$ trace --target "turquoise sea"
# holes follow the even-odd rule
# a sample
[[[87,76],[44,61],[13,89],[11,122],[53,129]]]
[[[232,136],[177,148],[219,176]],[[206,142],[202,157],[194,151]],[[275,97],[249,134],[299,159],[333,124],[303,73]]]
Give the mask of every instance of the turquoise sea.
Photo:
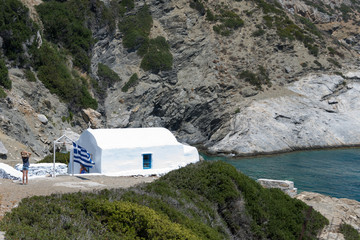
[[[265,178],[293,181],[298,192],[305,191],[311,191],[339,198],[346,198],[353,199],[360,201],[360,148],[353,148],[351,149],[321,150],[315,151],[304,151],[267,156],[248,158],[241,158],[237,159],[224,157],[204,156],[205,160],[213,161],[214,160],[220,160],[228,163],[234,166],[240,171],[254,179]]]

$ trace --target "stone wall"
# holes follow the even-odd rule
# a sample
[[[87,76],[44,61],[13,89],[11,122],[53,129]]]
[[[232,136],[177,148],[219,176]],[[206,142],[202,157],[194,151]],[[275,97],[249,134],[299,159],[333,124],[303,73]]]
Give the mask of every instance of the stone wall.
[[[258,179],[257,182],[261,184],[263,187],[268,188],[278,188],[291,197],[295,197],[295,196],[297,193],[297,188],[294,187],[294,182],[286,180],[282,180],[264,179]]]

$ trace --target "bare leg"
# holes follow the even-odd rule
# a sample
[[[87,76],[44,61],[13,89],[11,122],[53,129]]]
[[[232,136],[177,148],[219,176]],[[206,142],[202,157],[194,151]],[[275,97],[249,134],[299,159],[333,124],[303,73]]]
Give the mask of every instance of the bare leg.
[[[26,173],[25,174],[26,170],[23,170],[23,173],[22,182],[24,185],[24,181]]]
[[[26,184],[28,184],[28,170],[24,171],[26,172]]]

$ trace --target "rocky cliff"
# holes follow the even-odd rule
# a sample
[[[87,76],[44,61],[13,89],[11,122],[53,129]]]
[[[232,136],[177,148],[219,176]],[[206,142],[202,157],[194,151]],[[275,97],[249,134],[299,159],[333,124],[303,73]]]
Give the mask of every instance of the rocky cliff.
[[[312,4],[308,1],[224,1],[220,4],[216,1],[191,1],[187,0],[173,1],[148,0],[134,2],[134,9],[125,14],[131,15],[147,4],[153,20],[149,36],[152,40],[159,36],[164,37],[169,45],[173,59],[172,70],[146,71],[141,67],[142,57],[134,50],[124,47],[124,32],[119,31],[119,21],[114,30],[95,21],[91,28],[93,36],[96,40],[89,53],[91,64],[90,70],[82,75],[99,81],[98,64],[104,64],[118,74],[121,80],[108,88],[99,103],[98,109],[75,112],[73,118],[69,119],[69,106],[47,90],[41,81],[28,82],[21,67],[16,68],[8,61],[9,74],[13,84],[12,91],[5,90],[8,96],[0,101],[1,130],[3,134],[29,147],[40,157],[47,155],[52,147],[51,143],[66,129],[79,133],[91,123],[93,127],[142,127],[163,126],[174,132],[180,141],[202,146],[214,153],[248,154],[287,151],[304,148],[329,147],[359,144],[358,121],[359,72],[352,75],[348,72],[358,72],[357,30],[358,4],[348,1],[316,1]],[[30,8],[31,17],[43,27],[35,7],[42,1],[24,1]],[[221,33],[222,22],[235,21],[228,16],[236,16],[239,26]],[[121,90],[135,72],[139,80],[126,91]],[[15,154],[17,150],[8,144],[4,138],[0,138],[6,149]],[[103,1],[104,6],[110,7],[111,1]],[[210,19],[211,12],[218,18]],[[67,67],[74,68],[70,61]],[[94,89],[89,88],[96,97]]]

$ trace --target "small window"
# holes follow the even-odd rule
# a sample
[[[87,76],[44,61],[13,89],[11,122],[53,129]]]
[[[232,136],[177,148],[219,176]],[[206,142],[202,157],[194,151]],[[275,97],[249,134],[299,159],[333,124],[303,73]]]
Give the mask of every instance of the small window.
[[[152,154],[143,154],[143,169],[151,169]]]

